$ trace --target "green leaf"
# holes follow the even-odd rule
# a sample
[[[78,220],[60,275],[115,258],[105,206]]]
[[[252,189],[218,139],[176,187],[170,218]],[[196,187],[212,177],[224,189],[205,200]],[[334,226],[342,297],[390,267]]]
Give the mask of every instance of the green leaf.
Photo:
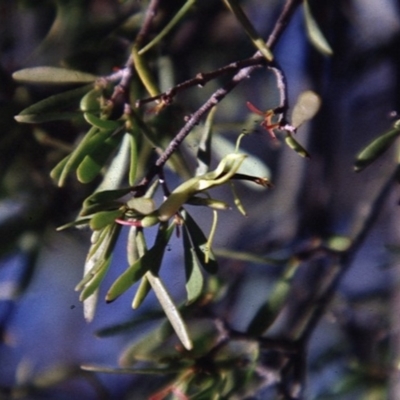
[[[100,99],[103,93],[103,92],[102,88],[96,87],[93,89],[88,91],[81,99],[79,105],[80,110],[84,112],[91,112],[91,113],[100,111]]]
[[[91,113],[85,111],[84,116],[85,120],[91,125],[101,130],[110,131],[114,131],[120,128],[121,127],[123,122],[121,121],[110,120],[106,119],[100,118]]]
[[[184,228],[187,228],[188,234],[197,257],[197,258],[203,269],[212,274],[216,273],[218,269],[218,264],[216,260],[214,255],[211,250],[207,248],[207,239],[203,232],[194,220],[187,211],[183,211],[182,216],[185,222]],[[208,252],[208,262],[206,262],[206,255]]]
[[[124,210],[118,209],[119,210],[107,211],[102,211],[97,213],[92,217],[90,222],[90,226],[92,230],[99,230],[104,228],[108,225],[114,224],[115,220],[115,219],[119,218],[124,214]]]
[[[117,279],[112,285],[106,295],[106,301],[111,302],[113,301],[127,290],[136,282],[144,276],[146,272],[151,269],[157,271],[160,267],[165,250],[175,226],[172,224],[166,230],[164,224],[160,224],[160,226],[153,247],[148,250],[145,254],[130,266]]]
[[[113,224],[105,227],[101,232],[100,230],[97,240],[92,245],[89,250],[85,264],[85,274],[82,280],[76,285],[75,290],[78,291],[82,290],[88,283],[100,270],[103,266],[105,261],[110,258],[113,252],[121,230],[121,226],[117,224]]]
[[[296,152],[302,157],[306,158],[310,158],[310,155],[306,149],[299,143],[294,138],[289,132],[285,138],[285,140],[286,144]]]
[[[384,153],[388,150],[388,149],[400,135],[400,129],[396,128],[387,132],[375,139],[371,142],[356,156],[356,160],[354,168],[355,172],[360,172],[372,163]]]
[[[183,345],[187,350],[191,350],[193,347],[186,325],[178,309],[169,294],[161,280],[157,275],[153,275],[152,271],[146,272],[146,277],[151,285],[153,290],[165,313],[167,317],[179,339]]]
[[[101,266],[98,271],[93,277],[85,286],[80,295],[80,301],[84,301],[90,297],[97,290],[104,278],[108,270],[111,263],[111,254],[107,259],[103,261]]]
[[[250,21],[236,0],[223,0],[227,6],[233,13],[244,29],[252,41],[254,45],[261,53],[266,59],[269,62],[273,61],[274,57],[271,51]]]
[[[165,221],[172,217],[191,197],[198,193],[226,183],[228,182],[237,171],[246,157],[246,155],[236,153],[232,153],[225,156],[220,162],[216,169],[203,175],[194,177],[188,180],[176,188],[161,205],[158,210],[159,220]]]
[[[270,170],[263,160],[249,153],[246,153],[246,157],[240,167],[238,173],[245,174],[253,176],[262,177],[267,179],[271,179],[271,172]],[[213,145],[212,151],[222,158],[224,154],[234,153],[237,147],[231,142],[220,135],[217,135],[212,137]],[[243,180],[242,183],[248,187],[254,190],[263,190],[263,188],[249,181]]]
[[[139,308],[139,307],[143,302],[146,297],[151,290],[151,285],[145,275],[142,279],[136,292],[134,298],[132,302],[132,308],[135,309]]]
[[[122,135],[114,135],[109,137],[102,143],[95,147],[94,151],[86,155],[77,169],[77,176],[78,180],[82,183],[89,183],[98,176],[104,166],[114,150],[117,148],[120,143]]]
[[[129,185],[134,185],[136,180],[137,171],[138,165],[138,142],[137,144],[138,138],[136,134],[137,133],[132,132],[130,134],[129,132],[130,138],[130,154],[129,175]]]
[[[201,296],[204,284],[204,280],[198,261],[197,257],[196,252],[190,241],[188,233],[186,227],[184,227],[183,232],[184,260],[185,259],[186,286],[187,296],[187,305],[197,300]]]
[[[57,231],[59,231],[67,229],[71,227],[79,226],[84,225],[88,225],[90,221],[90,218],[86,217],[87,218],[79,218],[76,220],[65,224],[61,226],[56,228]]]
[[[42,66],[44,67],[36,67],[24,69],[14,72],[12,76],[14,80],[25,82],[51,84],[71,84],[86,83],[95,81],[98,77],[88,73],[63,68]]]
[[[59,179],[58,184],[60,187],[64,185],[67,177],[72,171],[77,169],[85,157],[86,155],[90,154],[96,150],[105,140],[113,134],[113,131],[107,131],[99,130],[98,128],[92,127],[89,131],[81,141],[73,152],[68,159],[62,172]]]
[[[14,117],[15,120],[20,123],[29,123],[33,124],[53,121],[70,120],[81,117],[81,114],[77,112],[53,112],[55,113],[37,114],[33,114],[21,115],[21,114]]]
[[[304,0],[304,14],[307,34],[310,40],[314,47],[323,54],[329,56],[333,55],[333,51],[330,46],[320,29],[312,14],[309,4],[308,0]]]
[[[122,201],[118,201],[123,197],[131,192],[131,188],[122,188],[124,189],[111,190],[107,190],[96,192],[91,195],[84,200],[82,209],[80,213],[81,216],[91,215],[92,214],[99,211],[106,211],[112,209],[119,208],[123,204]]]
[[[68,155],[62,159],[51,171],[50,173],[50,177],[56,182],[59,182],[60,179],[64,169],[67,164],[70,157],[70,155]]]
[[[187,0],[186,2],[177,13],[170,21],[155,38],[144,47],[138,51],[139,56],[143,54],[149,50],[162,40],[183,18],[190,9],[194,4],[197,0]]]
[[[56,120],[69,120],[82,114],[64,110],[76,107],[81,97],[94,86],[92,85],[87,85],[76,89],[70,90],[51,96],[28,107],[21,111],[15,118],[18,122],[25,123],[38,123]]]
[[[305,122],[313,118],[319,110],[321,104],[321,100],[319,96],[314,92],[309,90],[301,93],[298,98],[296,103],[293,109],[291,120],[293,126],[297,128],[298,127]]]

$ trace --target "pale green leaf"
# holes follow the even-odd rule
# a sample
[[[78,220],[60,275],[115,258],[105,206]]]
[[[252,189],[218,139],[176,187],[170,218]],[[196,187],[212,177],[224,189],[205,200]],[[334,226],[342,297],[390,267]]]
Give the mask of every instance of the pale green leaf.
[[[87,83],[95,81],[98,77],[94,75],[87,73],[63,68],[42,66],[43,67],[36,67],[24,69],[14,72],[12,76],[14,80],[33,83],[54,84],[70,84]]]
[[[165,313],[167,317],[179,339],[183,345],[187,350],[191,350],[193,347],[186,325],[178,309],[169,294],[160,278],[150,271],[145,275],[151,285],[153,290]]]
[[[106,211],[102,211],[97,213],[92,217],[90,222],[90,226],[92,230],[99,230],[104,228],[108,225],[115,223],[115,219],[119,218],[123,215],[124,211],[119,209],[118,210]]]
[[[239,169],[238,173],[269,179],[271,178],[271,172],[267,165],[259,158],[249,153],[245,153],[246,157],[242,163]],[[213,139],[213,146],[212,150],[221,158],[226,154],[235,152],[236,146],[231,142],[220,135],[214,135],[212,141]],[[263,188],[258,185],[255,185],[250,181],[243,180],[242,183],[248,187],[254,190],[263,190]]]
[[[319,96],[314,92],[310,90],[301,93],[293,109],[291,120],[293,126],[297,128],[298,127],[305,122],[311,119],[315,116],[319,109],[321,104],[321,100]]]
[[[323,54],[329,56],[333,55],[333,51],[318,25],[312,14],[309,4],[308,0],[304,0],[304,14],[307,34],[311,42],[315,48]]]
[[[151,269],[157,271],[160,267],[166,247],[174,228],[173,223],[167,229],[161,224],[156,237],[154,245],[140,258],[130,266],[117,278],[108,291],[106,297],[106,302],[111,302],[113,301],[127,290],[140,279]]]

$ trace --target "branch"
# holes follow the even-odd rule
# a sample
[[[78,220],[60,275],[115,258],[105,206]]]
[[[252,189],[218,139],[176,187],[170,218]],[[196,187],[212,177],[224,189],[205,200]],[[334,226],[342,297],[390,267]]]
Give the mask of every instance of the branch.
[[[340,283],[345,274],[349,269],[357,253],[374,225],[393,186],[393,183],[396,182],[400,169],[400,164],[389,177],[381,189],[375,200],[371,204],[369,213],[362,222],[360,227],[357,232],[350,247],[342,253],[336,265],[331,265],[333,269],[329,275],[330,282],[327,282],[326,288],[314,304],[316,305],[299,339],[302,343],[306,343],[325,312],[335,294]]]
[[[180,145],[193,128],[198,124],[202,117],[227,96],[239,83],[248,78],[256,69],[261,68],[265,59],[258,50],[250,59],[258,60],[257,64],[246,67],[239,70],[226,85],[214,92],[208,100],[193,114],[167,147],[144,178],[142,180],[139,185],[145,187],[151,182],[154,177]],[[302,0],[287,0],[283,9],[267,41],[267,45],[271,50],[275,47],[297,8],[302,2]]]

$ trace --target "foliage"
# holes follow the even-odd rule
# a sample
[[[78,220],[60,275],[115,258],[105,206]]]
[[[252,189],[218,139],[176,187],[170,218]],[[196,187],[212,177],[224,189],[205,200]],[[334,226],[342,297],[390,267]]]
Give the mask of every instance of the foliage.
[[[61,225],[57,230],[83,228],[91,231],[91,239],[82,279],[77,285],[87,321],[94,318],[100,287],[114,267],[113,257],[123,232],[127,231],[126,268],[107,289],[105,301],[109,303],[133,290],[132,308],[140,308],[153,290],[163,312],[147,312],[142,321],[166,319],[144,337],[131,343],[120,356],[120,368],[84,365],[84,371],[162,375],[161,385],[150,398],[230,399],[242,398],[272,387],[284,398],[299,398],[303,395],[307,344],[333,298],[342,279],[371,228],[397,174],[397,166],[374,202],[372,209],[352,235],[330,235],[311,240],[299,250],[297,245],[283,243],[267,256],[228,249],[213,249],[214,236],[218,234],[218,217],[220,212],[230,212],[230,206],[215,188],[226,186],[231,189],[233,202],[241,214],[247,215],[240,185],[249,183],[265,190],[272,188],[268,166],[250,167],[265,162],[244,149],[241,143],[259,140],[253,129],[254,116],[262,117],[260,123],[272,143],[285,145],[303,158],[313,158],[313,150],[307,150],[296,136],[298,129],[316,116],[324,99],[309,88],[300,94],[290,114],[288,87],[285,66],[278,63],[275,50],[283,34],[299,10],[304,14],[304,36],[322,57],[334,57],[334,51],[326,38],[312,1],[290,0],[279,2],[280,13],[267,40],[253,24],[246,10],[247,2],[232,0],[202,4],[193,0],[171,4],[164,1],[152,0],[147,2],[120,1],[117,17],[107,22],[82,22],[88,6],[72,1],[54,1],[56,14],[52,29],[70,30],[70,6],[78,13],[75,42],[101,32],[103,39],[89,50],[83,40],[75,54],[68,54],[60,66],[43,66],[21,69],[12,74],[21,91],[25,86],[33,91],[51,87],[51,95],[35,102],[30,99],[26,107],[14,117],[19,124],[14,134],[34,143],[34,151],[41,152],[32,137],[48,146],[52,166],[50,174],[53,183],[45,182],[54,197],[66,190],[82,203],[74,221],[66,221],[61,210],[54,220]],[[179,56],[174,57],[173,46],[191,20],[211,11],[219,15],[231,13],[246,38],[246,49],[253,47],[253,55],[218,65],[211,70],[174,82],[174,76],[182,77]],[[271,285],[243,332],[232,328],[221,310],[229,300],[234,283],[221,279],[218,262],[222,258],[260,263],[278,271]],[[248,101],[249,129],[243,121],[235,131],[235,146],[222,135],[218,123],[219,104],[241,83],[262,69],[273,73],[274,80],[270,87],[279,94],[274,105],[264,112]],[[182,273],[186,298],[176,301],[163,277],[163,258],[174,235],[181,240],[183,251]],[[279,327],[294,297],[297,279],[306,263],[324,264],[316,280],[318,284],[299,314]],[[360,171],[377,160],[394,144],[400,133],[400,119],[389,131],[375,139],[356,156],[355,170]],[[368,383],[371,371],[356,364],[335,391],[344,395],[369,385],[376,391],[383,391],[382,378]],[[204,85],[211,86],[211,95],[199,106],[183,103],[185,92]],[[212,224],[208,233],[190,210],[192,205],[212,214]],[[131,329],[132,323],[128,323],[98,331],[101,337]],[[24,222],[15,236],[18,240],[30,226]],[[59,127],[74,134],[52,134]],[[152,232],[156,232],[153,244],[147,244]],[[92,63],[81,57],[89,51]],[[47,216],[44,206],[39,208],[44,220]],[[187,143],[196,143],[197,150],[193,152]],[[182,110],[187,113],[182,124]]]

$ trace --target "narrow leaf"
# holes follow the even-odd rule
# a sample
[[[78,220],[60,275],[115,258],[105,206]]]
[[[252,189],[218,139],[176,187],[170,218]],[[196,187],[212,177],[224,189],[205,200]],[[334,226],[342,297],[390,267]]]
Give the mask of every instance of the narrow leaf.
[[[197,300],[201,296],[203,288],[204,283],[204,279],[200,268],[195,250],[192,245],[190,241],[188,233],[186,227],[184,227],[183,232],[184,259],[185,261],[186,284],[187,298],[187,305]]]
[[[114,131],[105,131],[99,130],[95,127],[92,127],[78,145],[76,149],[71,154],[60,176],[58,183],[59,187],[63,186],[69,173],[78,168],[78,167],[85,157],[87,155],[95,151]]]
[[[113,301],[131,287],[135,283],[144,276],[146,272],[152,269],[158,270],[161,264],[164,253],[174,228],[172,223],[168,229],[166,229],[161,225],[159,229],[155,240],[155,244],[140,258],[130,266],[127,269],[124,273],[122,273],[112,285],[106,295],[106,301],[109,302]]]
[[[212,129],[214,117],[217,108],[213,107],[208,114],[204,127],[201,139],[199,145],[197,153],[197,157],[198,166],[196,170],[196,176],[202,175],[208,172],[210,166],[211,160],[211,151],[212,133]],[[233,152],[232,150],[227,153]]]
[[[77,176],[78,180],[82,183],[88,183],[92,181],[97,177],[110,157],[113,152],[117,148],[120,143],[122,135],[114,135],[107,138],[104,142],[99,144],[99,146],[96,146],[95,150],[86,155],[77,169]]]
[[[218,268],[218,263],[217,263],[214,255],[211,250],[207,248],[207,239],[204,234],[200,228],[191,216],[186,211],[182,212],[185,223],[185,227],[187,228],[189,235],[191,241],[198,260],[203,268],[209,273],[214,274],[217,272]],[[206,253],[208,253],[208,262],[206,262]]]
[[[30,114],[18,115],[13,118],[20,123],[30,123],[32,124],[48,122],[52,121],[71,120],[75,118],[80,118],[81,114],[77,112],[55,112],[51,113],[35,114]]]
[[[308,0],[304,0],[304,14],[307,34],[310,40],[314,47],[323,54],[329,56],[333,55],[333,51],[330,46],[320,29],[312,14],[309,4]]]
[[[227,6],[233,13],[244,29],[252,41],[254,45],[261,53],[266,59],[269,62],[273,61],[274,56],[271,51],[250,21],[236,0],[223,0]]]
[[[130,137],[130,154],[129,175],[129,183],[132,187],[135,184],[137,172],[138,164],[138,143],[137,145],[138,138],[136,134],[132,132],[133,133],[129,133]]]
[[[58,112],[67,108],[75,106],[79,103],[80,99],[93,85],[85,85],[85,86],[75,89],[70,90],[51,96],[36,103],[26,108],[19,113],[18,117],[25,116],[30,116]]]
[[[158,43],[174,28],[190,9],[194,4],[197,0],[187,0],[186,2],[177,13],[170,21],[155,38],[139,51],[138,54],[141,55],[148,51]]]
[[[296,152],[302,157],[306,158],[310,158],[310,156],[307,150],[299,143],[294,138],[289,132],[285,138],[285,141],[288,146]]]
[[[36,67],[24,69],[14,72],[12,76],[14,80],[25,82],[53,84],[71,84],[86,83],[95,81],[97,77],[91,74],[63,68],[42,66],[44,67]]]
[[[121,127],[122,123],[122,121],[118,121],[105,119],[100,118],[93,114],[85,111],[84,116],[85,120],[91,125],[102,130],[110,131],[114,131]]]
[[[146,275],[146,277],[151,285],[154,292],[175,332],[183,345],[187,350],[191,350],[193,346],[192,342],[189,336],[185,322],[183,320],[179,311],[159,277],[154,275],[150,270]]]
[[[384,153],[385,153],[394,142],[400,135],[400,129],[396,128],[387,132],[375,139],[371,142],[356,156],[356,160],[354,168],[356,172],[360,172],[372,163]]]
[[[85,286],[80,295],[80,301],[85,301],[96,291],[103,280],[108,270],[111,263],[111,256],[110,256],[104,261],[103,261],[102,265],[99,269],[99,270],[93,277]]]
[[[90,226],[92,230],[99,230],[104,228],[108,225],[114,224],[115,220],[115,219],[119,218],[124,214],[124,210],[118,209],[119,210],[107,211],[102,211],[97,213],[92,217],[90,222]]]
[[[254,176],[262,177],[267,179],[271,179],[271,173],[270,169],[266,166],[265,162],[259,158],[249,153],[246,153],[246,157],[240,167],[238,171],[242,174],[246,174]],[[213,145],[213,150],[218,156],[222,158],[224,154],[234,153],[236,149],[234,144],[220,135],[217,135],[212,137]],[[263,190],[263,188],[255,185],[252,182],[243,180],[242,183],[248,187],[254,190]]]

